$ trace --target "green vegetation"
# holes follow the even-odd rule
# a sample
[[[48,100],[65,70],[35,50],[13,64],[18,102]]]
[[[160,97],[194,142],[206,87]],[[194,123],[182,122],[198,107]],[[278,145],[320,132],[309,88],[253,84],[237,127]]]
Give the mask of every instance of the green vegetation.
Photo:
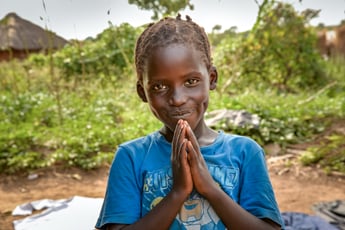
[[[215,51],[216,55],[215,60],[217,62],[219,71],[224,71],[223,74],[229,77],[224,85],[222,85],[223,89],[228,91],[234,88],[229,84],[234,83],[241,87],[246,88],[248,84],[254,84],[259,88],[265,89],[272,88],[284,92],[298,92],[306,88],[317,88],[321,85],[327,84],[331,79],[327,78],[324,72],[324,63],[316,48],[316,34],[313,28],[305,26],[312,17],[304,14],[295,12],[291,5],[273,1],[264,1],[264,4],[261,6],[259,16],[255,25],[251,31],[240,36],[235,36],[231,34],[221,40]]]
[[[176,15],[179,11],[184,9],[187,7],[193,11],[194,5],[189,2],[191,1],[181,0],[168,1],[164,0],[162,1],[142,0],[128,0],[128,3],[136,5],[139,9],[148,10],[152,11],[153,12],[153,16],[151,18],[156,20],[165,16],[170,15]]]
[[[345,173],[345,136],[342,134],[333,134],[325,138],[327,139],[323,141],[318,145],[308,148],[306,152],[301,156],[301,162],[306,165],[318,164],[326,170],[326,172],[339,171],[337,172]]]
[[[6,63],[0,63],[0,173],[12,173],[59,165],[67,167],[76,166],[85,169],[96,168],[111,162],[117,147],[122,142],[139,137],[155,130],[161,125],[151,114],[146,104],[142,103],[136,94],[135,84],[136,78],[133,64],[133,51],[136,38],[143,28],[134,28],[126,23],[117,27],[111,26],[95,39],[74,43],[55,53],[47,55],[39,54],[32,55],[25,61],[13,61]],[[345,57],[335,57],[325,62],[316,51],[315,34],[312,28],[305,26],[309,18],[297,13],[288,4],[266,2],[262,5],[260,16],[253,30],[247,33],[239,34],[232,29],[220,34],[214,33],[210,35],[214,48],[214,64],[217,66],[220,78],[217,90],[212,92],[209,110],[226,109],[244,110],[259,115],[261,121],[259,129],[233,127],[229,132],[251,136],[262,145],[269,143],[277,143],[284,147],[288,144],[309,141],[322,131],[334,120],[345,119]],[[300,160],[306,164],[319,164],[327,170],[345,172],[344,137],[339,134],[332,134],[327,140],[312,148]]]

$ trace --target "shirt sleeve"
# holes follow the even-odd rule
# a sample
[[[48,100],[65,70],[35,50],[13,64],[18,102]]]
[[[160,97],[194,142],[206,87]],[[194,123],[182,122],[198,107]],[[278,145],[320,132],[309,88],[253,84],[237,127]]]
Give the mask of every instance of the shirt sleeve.
[[[141,208],[141,203],[140,188],[137,183],[135,165],[130,153],[124,148],[120,146],[118,149],[110,170],[106,192],[101,212],[96,224],[96,228],[104,229],[106,225],[110,223],[127,224],[131,224],[140,218]]]
[[[251,155],[243,166],[241,178],[242,184],[239,203],[245,209],[249,212],[261,219],[266,218],[270,219],[283,227],[283,224],[281,216],[275,197],[274,193],[273,188],[270,181],[265,159],[263,150],[261,149]]]

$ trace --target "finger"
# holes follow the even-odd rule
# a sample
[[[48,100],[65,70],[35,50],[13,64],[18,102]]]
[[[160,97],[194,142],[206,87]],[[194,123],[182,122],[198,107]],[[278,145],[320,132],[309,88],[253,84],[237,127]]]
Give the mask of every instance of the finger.
[[[186,143],[187,155],[188,159],[190,162],[194,160],[192,159],[195,159],[196,155],[196,152],[191,141],[189,141]]]
[[[176,123],[176,127],[174,133],[172,144],[175,145],[175,149],[176,151],[176,147],[179,141],[180,141],[181,133],[185,126],[184,122],[182,121],[184,120],[179,120],[177,124]]]
[[[189,141],[191,141],[191,142],[195,149],[199,149],[199,145],[197,139],[194,134],[194,133],[188,123],[189,122],[185,122],[186,130],[186,135]]]
[[[181,137],[181,133],[183,129],[182,128],[182,120],[179,120],[177,124],[176,125],[173,138],[172,143],[172,156],[173,160],[178,160],[176,159],[177,155],[176,154],[178,150],[180,135]]]
[[[177,134],[179,131],[180,127],[179,125],[180,121],[178,121],[175,127],[174,133],[172,141],[172,149],[173,147],[172,151],[174,152],[174,149],[176,145],[177,141],[176,139],[177,139],[178,134]]]
[[[173,151],[172,156],[172,160],[176,161],[180,161],[180,159],[181,151],[185,151],[186,145],[183,145],[185,138],[186,132],[186,128],[184,123],[183,120],[179,120],[177,124],[177,127],[175,128],[176,132],[174,133],[172,151]]]
[[[182,129],[180,133],[180,136],[178,138],[177,147],[176,145],[177,149],[177,153],[176,157],[178,161],[179,159],[180,161],[181,155],[184,156],[184,154],[188,154],[186,152],[186,145],[187,139],[185,137],[185,129],[183,126]]]
[[[187,139],[185,139],[182,141],[182,145],[181,143],[178,150],[178,159],[179,159],[181,158],[181,154],[183,158],[183,154],[187,154],[186,147]]]
[[[183,158],[184,160],[187,155],[187,148],[188,140],[186,139],[184,139],[182,145],[181,143],[181,147],[179,153],[179,158],[182,163]]]
[[[176,155],[177,155],[175,163],[177,166],[178,168],[179,166],[184,164],[184,156],[187,154],[186,149],[187,141],[188,143],[187,139],[184,139],[180,145],[179,149]]]

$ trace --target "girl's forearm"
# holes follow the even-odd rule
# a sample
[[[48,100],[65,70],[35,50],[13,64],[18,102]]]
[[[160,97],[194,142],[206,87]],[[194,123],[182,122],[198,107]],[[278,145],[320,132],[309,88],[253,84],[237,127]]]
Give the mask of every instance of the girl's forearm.
[[[220,187],[213,189],[213,191],[205,197],[209,202],[212,207],[224,224],[228,229],[252,229],[261,230],[280,229],[279,225],[274,223],[271,221],[265,221],[256,217],[244,209],[230,198]]]
[[[168,229],[176,217],[184,202],[187,196],[178,193],[172,190],[168,195],[161,200],[149,213],[139,220],[131,225],[117,226],[121,228],[108,228],[111,229],[119,229],[132,230],[141,229],[139,230],[148,229]]]

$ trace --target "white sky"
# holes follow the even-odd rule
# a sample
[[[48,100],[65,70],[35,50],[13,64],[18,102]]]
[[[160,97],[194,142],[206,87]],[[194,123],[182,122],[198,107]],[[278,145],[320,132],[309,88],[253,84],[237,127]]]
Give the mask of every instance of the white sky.
[[[42,27],[47,27],[61,36],[67,39],[83,39],[89,36],[93,37],[108,27],[108,21],[115,25],[127,22],[134,26],[138,26],[150,22],[152,13],[148,11],[139,10],[136,5],[129,5],[127,0],[0,0],[0,19],[10,12],[15,12],[21,17],[34,23]],[[224,30],[234,26],[238,27],[238,31],[250,30],[253,25],[257,15],[258,7],[254,0],[191,0],[191,3],[195,5],[194,11],[187,11],[181,12],[182,16],[188,14],[196,22],[205,28],[207,32],[211,31],[214,25],[220,24]],[[315,25],[321,22],[327,25],[338,25],[340,21],[345,19],[345,0],[301,0],[285,0],[293,5],[298,12],[308,8],[315,9],[322,9],[318,18],[310,22]],[[44,10],[43,1],[46,7],[46,11]],[[106,14],[110,9],[110,15]],[[257,1],[262,3],[262,0]]]

